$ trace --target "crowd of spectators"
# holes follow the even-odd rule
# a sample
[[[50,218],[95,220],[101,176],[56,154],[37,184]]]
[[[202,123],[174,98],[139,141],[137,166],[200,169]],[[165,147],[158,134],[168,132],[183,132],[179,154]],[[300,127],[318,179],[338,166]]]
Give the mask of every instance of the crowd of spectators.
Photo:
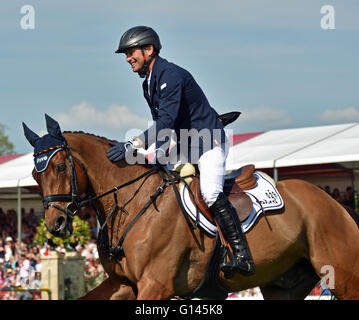
[[[345,190],[346,191],[341,191],[337,188],[334,188],[332,191],[330,186],[326,185],[324,188],[320,186],[321,188],[336,200],[343,205],[352,208],[350,209],[358,210],[358,198],[356,193],[351,186],[347,186]]]
[[[0,290],[0,299],[5,300],[36,300],[41,299],[41,293],[37,291],[11,291],[14,288],[36,289],[41,288],[41,256],[45,256],[49,254],[51,248],[49,244],[39,245],[34,244],[34,239],[39,221],[32,208],[28,213],[22,211],[22,235],[20,247],[17,240],[17,213],[13,210],[9,210],[5,213],[0,207]],[[83,210],[79,212],[80,217],[88,221],[90,226],[90,233],[91,239],[84,245],[78,245],[76,249],[85,259],[85,270],[84,270],[86,290],[90,290],[102,282],[106,276],[105,272],[100,263],[96,243],[96,232],[97,224],[96,219],[91,212]],[[64,255],[66,251],[64,246],[60,246],[52,248]]]

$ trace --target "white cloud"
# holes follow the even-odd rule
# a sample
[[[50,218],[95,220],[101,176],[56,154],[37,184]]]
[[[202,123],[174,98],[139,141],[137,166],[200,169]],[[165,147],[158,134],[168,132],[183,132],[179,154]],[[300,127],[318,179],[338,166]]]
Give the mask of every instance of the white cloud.
[[[328,110],[324,111],[320,116],[320,120],[324,122],[330,123],[349,122],[354,122],[359,121],[359,111],[355,108],[351,106],[344,109],[340,109]]]
[[[241,119],[242,123],[248,125],[248,124],[253,125],[258,128],[262,128],[262,130],[266,130],[270,129],[281,128],[292,125],[292,120],[290,116],[286,110],[280,108],[276,108],[268,106],[262,106],[257,108],[247,109],[243,109],[242,112]]]
[[[90,104],[84,101],[79,104],[72,106],[68,112],[55,115],[55,119],[57,119],[63,129],[76,130],[81,130],[85,128],[93,128],[114,131],[112,130],[122,131],[133,128],[140,128],[145,129],[148,125],[148,120],[132,112],[127,106],[119,105],[109,105],[106,110],[100,111]]]

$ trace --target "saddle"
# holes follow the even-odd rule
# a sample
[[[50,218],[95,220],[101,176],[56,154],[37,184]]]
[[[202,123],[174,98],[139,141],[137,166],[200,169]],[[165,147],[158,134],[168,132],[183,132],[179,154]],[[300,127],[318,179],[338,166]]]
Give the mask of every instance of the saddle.
[[[225,176],[224,191],[232,205],[235,207],[240,221],[245,220],[252,211],[253,205],[251,198],[243,191],[253,188],[256,184],[256,179],[253,174],[255,168],[253,164],[244,166]],[[191,193],[190,192],[191,199],[207,219],[213,222],[213,218],[209,209],[202,197],[200,190],[200,177],[197,173],[190,185]]]

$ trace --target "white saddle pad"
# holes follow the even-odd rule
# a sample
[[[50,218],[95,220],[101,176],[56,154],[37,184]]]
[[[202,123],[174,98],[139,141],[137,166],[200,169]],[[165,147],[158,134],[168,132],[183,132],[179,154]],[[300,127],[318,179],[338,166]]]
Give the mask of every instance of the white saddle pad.
[[[245,233],[251,228],[258,217],[263,211],[258,201],[260,201],[264,210],[265,211],[281,209],[284,205],[284,201],[273,183],[274,181],[265,174],[259,171],[255,171],[254,175],[257,180],[255,187],[245,192],[250,196],[253,203],[253,208],[249,216],[245,220],[241,222],[242,231]],[[181,198],[183,205],[191,219],[195,221],[197,214],[197,209],[191,200],[187,186],[183,185],[180,190]],[[213,236],[215,236],[217,232],[217,227],[211,222],[199,211],[199,225],[208,233]]]

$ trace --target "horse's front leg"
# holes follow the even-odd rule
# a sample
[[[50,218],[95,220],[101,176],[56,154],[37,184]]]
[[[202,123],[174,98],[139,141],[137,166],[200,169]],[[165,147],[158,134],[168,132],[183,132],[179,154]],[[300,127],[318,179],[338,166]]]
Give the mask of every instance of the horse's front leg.
[[[81,300],[136,300],[136,295],[133,289],[133,287],[128,284],[122,283],[114,280],[109,277],[103,281],[100,285],[89,292],[83,296],[78,299]]]

